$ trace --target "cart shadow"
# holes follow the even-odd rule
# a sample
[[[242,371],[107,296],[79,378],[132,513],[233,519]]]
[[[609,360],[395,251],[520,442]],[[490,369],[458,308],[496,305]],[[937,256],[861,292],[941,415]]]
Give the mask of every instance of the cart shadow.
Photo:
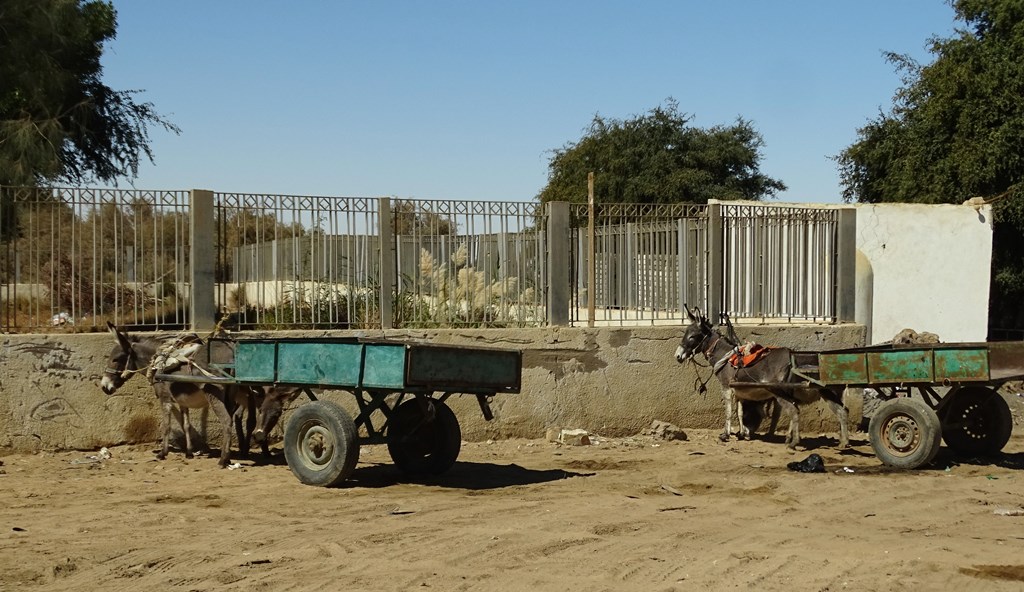
[[[838,438],[829,436],[802,437],[797,448],[801,452],[827,451],[844,456],[857,456],[870,457],[875,455],[871,452],[865,452],[859,449],[866,446],[870,451],[870,442],[865,438],[860,438],[855,434],[851,434],[847,448],[840,450]],[[757,435],[754,437],[766,442],[785,446],[785,435],[780,434]]]
[[[357,468],[347,482],[345,486],[373,488],[383,488],[402,483],[411,483],[456,489],[477,490],[486,490],[544,483],[577,477],[588,477],[596,474],[553,469],[544,470],[530,469],[514,464],[500,465],[502,464],[457,461],[454,466],[442,475],[413,477],[402,473],[394,465],[381,463]]]
[[[1013,470],[1024,470],[1024,452],[1002,453],[986,456],[967,456],[953,451],[947,447],[942,446],[931,464],[927,468],[933,470],[944,470],[948,467],[959,465],[965,465],[983,467],[995,467]]]

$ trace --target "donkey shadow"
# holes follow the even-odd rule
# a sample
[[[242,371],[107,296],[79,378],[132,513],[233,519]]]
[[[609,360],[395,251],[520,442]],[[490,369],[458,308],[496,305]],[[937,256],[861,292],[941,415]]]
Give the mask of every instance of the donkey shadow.
[[[596,473],[583,473],[557,469],[540,470],[527,468],[514,464],[503,465],[494,463],[457,461],[451,469],[440,475],[416,476],[407,475],[390,463],[379,463],[357,468],[344,486],[350,487],[383,488],[403,483],[411,483],[456,489],[475,491],[489,490],[551,482],[571,478],[592,476]]]

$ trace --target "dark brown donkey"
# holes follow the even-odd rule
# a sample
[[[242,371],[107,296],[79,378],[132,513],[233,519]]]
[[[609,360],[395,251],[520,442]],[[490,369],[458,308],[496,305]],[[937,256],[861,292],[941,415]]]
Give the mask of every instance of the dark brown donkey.
[[[692,323],[685,330],[682,340],[675,353],[676,360],[681,363],[694,359],[694,355],[701,354],[713,365],[713,371],[721,383],[726,416],[725,430],[720,437],[724,442],[731,436],[732,404],[736,404],[739,417],[743,418],[742,401],[765,401],[773,399],[789,414],[790,422],[785,444],[790,448],[795,448],[800,439],[799,426],[799,406],[824,399],[837,417],[840,425],[840,449],[848,446],[848,413],[841,396],[827,389],[799,384],[800,380],[792,375],[791,349],[783,348],[773,348],[755,365],[744,368],[735,368],[728,362],[736,348],[728,339],[715,329],[709,321],[699,310],[685,309]],[[740,420],[739,425],[739,438],[749,438],[749,428]],[[770,386],[792,382],[793,386]],[[763,383],[764,386],[750,386],[751,383]]]
[[[202,383],[154,381],[152,375],[154,370],[169,374],[196,376],[208,376],[196,363],[184,363],[162,369],[151,368],[155,358],[166,351],[169,341],[155,338],[141,338],[124,333],[108,322],[108,328],[117,340],[117,344],[113,347],[101,380],[101,388],[108,395],[112,395],[133,375],[140,374],[148,378],[163,409],[163,433],[162,448],[157,454],[158,459],[164,459],[168,454],[172,415],[186,436],[186,458],[194,458],[190,433],[189,410],[210,407],[221,423],[223,439],[219,464],[223,468],[229,465],[232,434],[232,414],[229,410],[239,403],[248,405],[248,393],[230,385],[219,385]]]

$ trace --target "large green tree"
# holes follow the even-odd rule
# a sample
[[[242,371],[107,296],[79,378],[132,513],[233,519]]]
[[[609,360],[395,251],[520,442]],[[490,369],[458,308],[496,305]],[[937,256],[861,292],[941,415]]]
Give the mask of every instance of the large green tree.
[[[625,120],[611,119],[596,115],[581,139],[554,150],[549,162],[548,182],[538,196],[541,202],[556,201],[582,202],[587,200],[587,180],[589,172],[595,172],[595,200],[608,203],[705,203],[709,199],[742,199],[757,200],[785,189],[783,182],[762,174],[759,169],[763,139],[750,123],[742,119],[729,126],[716,126],[704,129],[690,125],[692,117],[679,111],[677,102],[670,99],[663,105]]]
[[[836,157],[846,200],[870,203],[889,202],[959,203],[974,197],[993,198],[995,212],[990,327],[1024,329],[1024,222],[1024,24],[1024,3],[1020,0],[953,0],[952,4],[959,26],[951,38],[931,38],[928,47],[935,60],[924,67],[906,55],[886,54],[902,75],[902,86],[897,90],[891,111],[881,113],[858,131],[858,140]]]
[[[177,128],[159,116],[151,103],[136,101],[137,91],[111,89],[101,81],[102,68],[100,60],[106,42],[115,38],[117,13],[110,2],[93,0],[4,0],[0,4],[0,185],[35,185],[64,180],[75,183],[87,180],[114,182],[121,178],[136,176],[141,157],[152,159],[148,129],[154,125],[177,133]]]

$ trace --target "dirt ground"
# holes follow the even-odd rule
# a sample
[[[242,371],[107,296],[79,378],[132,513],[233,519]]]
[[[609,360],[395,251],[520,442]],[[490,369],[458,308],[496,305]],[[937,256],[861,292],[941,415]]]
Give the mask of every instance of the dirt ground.
[[[382,446],[364,446],[355,476],[344,488],[328,489],[300,485],[278,453],[269,465],[243,461],[238,469],[218,469],[214,458],[153,460],[152,446],[116,447],[105,460],[92,451],[3,456],[0,469],[0,591],[101,590],[109,591],[448,590],[656,591],[679,590],[1024,590],[1024,516],[1018,515],[1024,501],[1024,435],[1016,433],[999,459],[952,459],[944,449],[932,468],[897,473],[881,468],[863,433],[854,436],[852,449],[839,453],[830,436],[805,438],[806,450],[787,452],[780,440],[719,443],[714,432],[693,430],[686,441],[661,441],[648,436],[596,440],[591,446],[565,446],[537,439],[465,443],[456,467],[441,477],[415,483],[402,479]],[[826,474],[790,472],[785,466],[814,451],[825,457]]]

